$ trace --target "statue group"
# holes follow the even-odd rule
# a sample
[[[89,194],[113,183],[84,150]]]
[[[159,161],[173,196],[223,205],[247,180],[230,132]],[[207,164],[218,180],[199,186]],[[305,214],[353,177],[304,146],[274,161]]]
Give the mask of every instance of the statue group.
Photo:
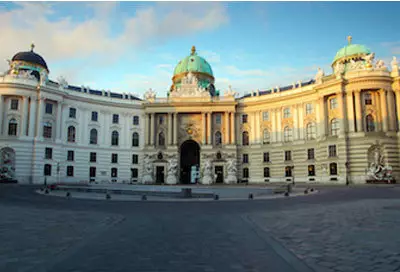
[[[393,181],[392,172],[392,167],[386,162],[385,164],[385,160],[383,155],[382,155],[379,147],[375,147],[373,150],[373,161],[371,162],[367,171],[368,178],[373,181],[384,182],[389,182],[389,183]]]

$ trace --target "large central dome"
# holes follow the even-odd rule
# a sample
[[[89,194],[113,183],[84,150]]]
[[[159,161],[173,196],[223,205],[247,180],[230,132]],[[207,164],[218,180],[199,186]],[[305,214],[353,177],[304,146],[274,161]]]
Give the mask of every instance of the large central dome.
[[[203,73],[209,75],[213,77],[213,74],[212,69],[209,63],[203,58],[197,55],[195,47],[193,45],[191,52],[191,54],[180,61],[177,65],[174,70],[174,76],[184,73],[192,72]]]

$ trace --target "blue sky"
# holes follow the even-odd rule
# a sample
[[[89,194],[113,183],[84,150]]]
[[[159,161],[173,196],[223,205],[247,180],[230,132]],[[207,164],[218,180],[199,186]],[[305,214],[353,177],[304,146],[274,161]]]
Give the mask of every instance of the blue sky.
[[[318,67],[324,68],[326,74],[331,73],[330,64],[337,51],[347,43],[346,36],[353,35],[353,43],[364,44],[376,53],[376,57],[388,63],[393,55],[400,56],[400,40],[398,25],[399,2],[63,2],[20,2],[16,3],[2,2],[0,6],[0,58],[9,60],[16,52],[28,50],[31,42],[36,43],[35,51],[44,57],[51,71],[50,77],[55,80],[62,74],[70,84],[89,86],[94,89],[110,89],[117,92],[129,92],[141,95],[149,88],[154,88],[159,96],[165,96],[169,88],[174,67],[179,61],[190,53],[191,46],[195,45],[199,54],[207,59],[213,68],[217,89],[224,90],[229,86],[242,94],[257,89],[262,90],[277,86],[291,85],[293,81],[313,79]],[[8,64],[4,61],[0,66],[5,71]]]

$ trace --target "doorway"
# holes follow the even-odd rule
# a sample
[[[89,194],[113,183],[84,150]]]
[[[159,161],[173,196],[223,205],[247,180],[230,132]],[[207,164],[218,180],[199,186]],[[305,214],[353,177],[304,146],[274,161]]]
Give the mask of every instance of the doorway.
[[[216,183],[223,183],[223,166],[215,166]]]
[[[198,143],[196,141],[192,140],[188,140],[184,142],[183,142],[180,148],[180,183],[185,184],[189,184],[191,179],[191,170],[192,166],[196,166],[199,167],[200,165],[200,147]]]
[[[156,183],[159,184],[163,184],[164,182],[164,166],[157,166],[156,169]]]

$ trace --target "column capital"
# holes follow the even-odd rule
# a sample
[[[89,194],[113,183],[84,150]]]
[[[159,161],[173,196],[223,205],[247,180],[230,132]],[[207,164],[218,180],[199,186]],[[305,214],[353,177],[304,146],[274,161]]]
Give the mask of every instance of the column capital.
[[[361,89],[353,89],[352,92],[359,94],[361,91]]]

